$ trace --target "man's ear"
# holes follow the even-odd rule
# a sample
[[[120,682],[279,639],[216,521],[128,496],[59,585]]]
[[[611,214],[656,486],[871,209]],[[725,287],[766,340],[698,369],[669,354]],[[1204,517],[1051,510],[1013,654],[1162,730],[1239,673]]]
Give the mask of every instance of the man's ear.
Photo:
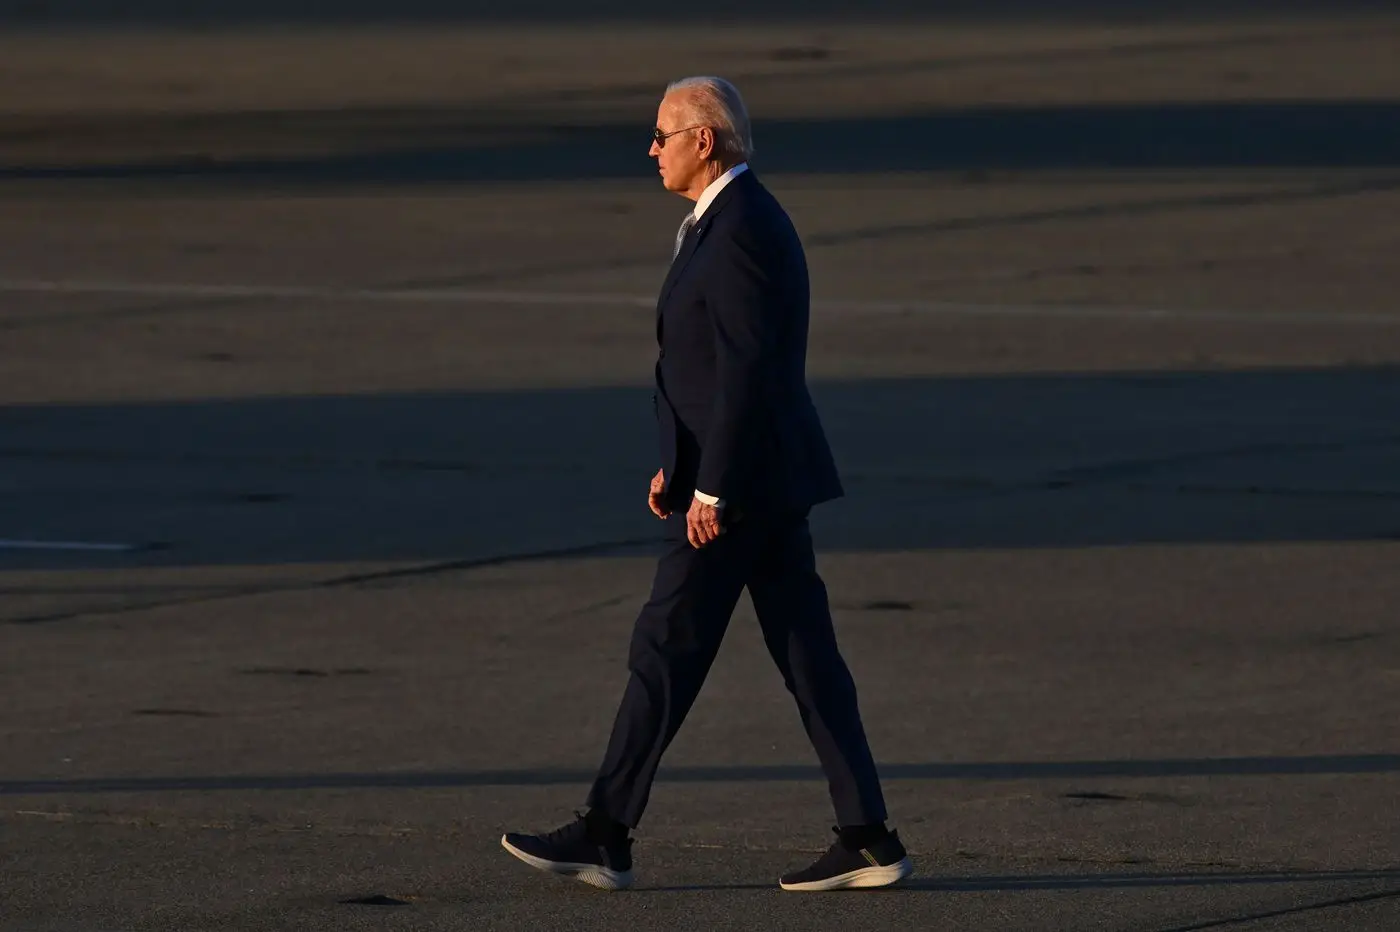
[[[699,155],[703,158],[707,159],[713,155],[716,150],[717,140],[714,131],[709,127],[701,127],[698,133],[699,143]]]

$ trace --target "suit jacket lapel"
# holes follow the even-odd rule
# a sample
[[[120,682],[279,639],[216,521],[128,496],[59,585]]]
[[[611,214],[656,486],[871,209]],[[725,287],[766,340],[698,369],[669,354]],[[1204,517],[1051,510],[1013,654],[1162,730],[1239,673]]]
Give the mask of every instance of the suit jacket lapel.
[[[663,306],[672,288],[693,255],[713,219],[712,215],[708,209],[705,215],[691,229],[684,238],[679,251],[673,260],[663,285],[658,303],[658,310]]]
[[[702,217],[686,235],[663,283],[657,305],[657,338],[659,344],[662,336],[664,306],[681,274],[697,250],[705,234],[715,218],[730,201],[741,184],[751,183],[753,172],[751,168],[731,181],[712,201]]]

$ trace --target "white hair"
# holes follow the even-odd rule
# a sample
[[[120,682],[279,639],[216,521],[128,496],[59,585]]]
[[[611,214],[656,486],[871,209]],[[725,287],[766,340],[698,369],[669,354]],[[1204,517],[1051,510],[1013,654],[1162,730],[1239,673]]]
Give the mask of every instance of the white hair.
[[[720,153],[736,162],[750,158],[754,150],[747,110],[739,92],[730,82],[715,76],[694,76],[674,81],[667,88],[667,94],[677,91],[689,91],[683,106],[687,116],[687,121],[704,125],[716,131],[718,149]]]

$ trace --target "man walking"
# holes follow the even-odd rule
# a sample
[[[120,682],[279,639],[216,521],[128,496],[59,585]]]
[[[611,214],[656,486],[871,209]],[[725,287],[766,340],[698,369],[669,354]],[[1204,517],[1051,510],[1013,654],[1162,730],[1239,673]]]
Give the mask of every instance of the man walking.
[[[803,248],[787,214],[747,165],[752,148],[747,112],[735,87],[718,78],[702,77],[672,83],[660,104],[651,147],[664,187],[695,202],[677,233],[672,262],[658,302],[655,403],[662,465],[650,484],[649,507],[666,522],[670,543],[657,565],[651,596],[638,615],[629,653],[630,676],[600,770],[587,799],[589,810],[575,821],[544,835],[506,834],[501,844],[525,863],[607,889],[622,889],[633,882],[630,831],[641,819],[659,763],[701,689],[743,589],[750,593],[768,650],[784,678],[826,775],[839,826],[835,844],[810,867],[780,878],[783,889],[803,891],[885,886],[908,876],[913,868],[895,832],[890,831],[876,767],[860,720],[855,685],[837,646],[824,585],[817,572],[807,516],[812,506],[842,496],[843,489],[805,378],[810,286]]]

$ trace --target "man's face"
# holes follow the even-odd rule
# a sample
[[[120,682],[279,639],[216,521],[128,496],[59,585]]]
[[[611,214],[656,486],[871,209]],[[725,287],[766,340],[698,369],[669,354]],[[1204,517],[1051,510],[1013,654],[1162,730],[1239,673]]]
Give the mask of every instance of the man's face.
[[[695,128],[682,104],[684,91],[677,91],[662,100],[657,113],[656,128],[665,133],[675,133],[660,141],[653,140],[649,154],[657,160],[659,173],[666,189],[680,194],[695,193],[697,181],[701,178],[713,146],[713,131],[706,127]]]

